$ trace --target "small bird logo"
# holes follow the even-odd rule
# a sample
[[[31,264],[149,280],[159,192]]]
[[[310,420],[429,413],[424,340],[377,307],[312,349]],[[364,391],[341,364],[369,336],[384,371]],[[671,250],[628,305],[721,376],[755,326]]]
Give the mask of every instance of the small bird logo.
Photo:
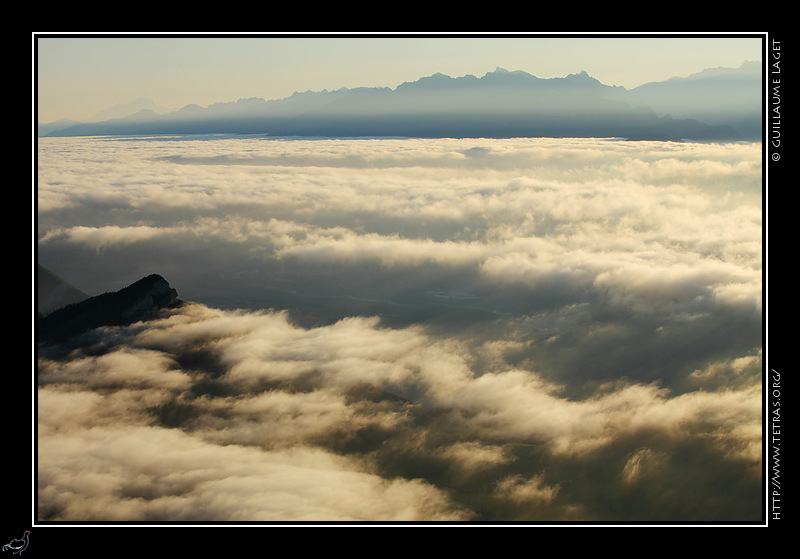
[[[20,554],[27,548],[29,541],[29,537],[30,531],[26,530],[22,538],[18,539],[14,539],[8,543],[3,546],[3,551],[11,551],[15,554]]]

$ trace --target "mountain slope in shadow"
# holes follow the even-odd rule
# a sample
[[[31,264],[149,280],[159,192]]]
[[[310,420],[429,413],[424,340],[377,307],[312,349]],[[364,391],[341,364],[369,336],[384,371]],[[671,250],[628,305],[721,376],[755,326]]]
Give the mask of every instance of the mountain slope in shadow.
[[[157,274],[152,274],[118,291],[101,294],[58,309],[38,320],[37,327],[37,336],[39,343],[47,345],[65,342],[95,328],[103,326],[122,326],[157,317],[162,309],[173,308],[182,304],[177,295],[177,291],[171,287],[164,278]]]
[[[89,295],[74,287],[61,277],[44,267],[37,264],[36,280],[37,286],[37,312],[40,317],[48,314],[61,307],[87,299]]]

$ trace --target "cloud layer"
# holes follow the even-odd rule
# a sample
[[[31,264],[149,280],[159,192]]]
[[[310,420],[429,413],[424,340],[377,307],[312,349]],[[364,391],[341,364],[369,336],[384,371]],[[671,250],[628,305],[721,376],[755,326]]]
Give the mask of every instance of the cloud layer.
[[[90,346],[67,356],[42,353],[38,366],[38,509],[40,518],[56,520],[350,521],[751,520],[761,517],[761,405],[762,247],[760,145],[626,142],[611,140],[431,140],[95,139],[39,141],[38,260],[89,294],[118,289],[150,273],[161,273],[190,305],[155,323],[97,332]]]

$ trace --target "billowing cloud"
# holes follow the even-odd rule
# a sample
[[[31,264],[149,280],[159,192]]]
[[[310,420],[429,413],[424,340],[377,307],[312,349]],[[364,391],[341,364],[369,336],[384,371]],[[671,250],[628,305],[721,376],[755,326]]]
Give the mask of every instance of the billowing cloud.
[[[144,427],[123,427],[115,429],[96,428],[39,440],[38,507],[44,518],[63,520],[138,521],[297,521],[446,520],[463,520],[465,515],[452,507],[444,493],[419,480],[385,479],[355,467],[349,460],[318,449],[306,448],[266,452],[238,445],[215,445],[177,431]]]
[[[135,151],[119,148],[126,156],[92,162],[97,172],[88,185],[81,178],[86,159],[54,150],[63,139],[52,139],[53,147],[42,143],[39,172],[39,249],[44,253],[68,250],[76,257],[80,248],[150,251],[153,258],[173,259],[176,251],[194,259],[205,253],[208,270],[229,273],[230,260],[220,255],[236,253],[236,265],[272,276],[275,265],[286,271],[310,266],[353,265],[459,267],[478,272],[480,281],[535,283],[544,277],[599,290],[609,288],[636,299],[694,298],[700,295],[747,299],[760,306],[758,282],[761,272],[760,147],[751,145],[675,145],[588,140],[288,141],[241,140],[197,141],[140,141]],[[69,190],[70,195],[61,209],[54,200]],[[464,156],[480,148],[482,157]],[[83,215],[96,208],[91,220]]]
[[[374,319],[351,319],[309,330],[288,323],[285,313],[247,314],[192,305],[146,327],[117,328],[98,339],[111,346],[99,357],[39,360],[38,505],[43,519],[169,520],[464,520],[477,518],[461,491],[483,494],[483,514],[539,504],[573,510],[575,494],[558,503],[561,482],[553,461],[583,460],[597,452],[618,452],[644,437],[663,449],[624,458],[614,476],[629,485],[658,473],[656,457],[670,453],[675,446],[701,439],[719,463],[740,464],[755,485],[760,475],[760,384],[751,380],[735,390],[700,391],[674,395],[654,385],[628,384],[604,387],[584,401],[565,398],[562,388],[531,370],[475,371],[464,343],[434,338],[416,327],[401,330],[381,328]],[[735,362],[738,368],[754,364],[757,354]]]
[[[150,273],[161,273],[189,304],[156,322],[97,331],[71,354],[40,353],[38,365],[38,509],[43,520],[179,520],[740,520],[760,517],[762,272],[761,146],[567,139],[324,140],[140,138],[110,139],[47,138],[39,141],[37,250],[39,261],[90,295],[121,288]]]

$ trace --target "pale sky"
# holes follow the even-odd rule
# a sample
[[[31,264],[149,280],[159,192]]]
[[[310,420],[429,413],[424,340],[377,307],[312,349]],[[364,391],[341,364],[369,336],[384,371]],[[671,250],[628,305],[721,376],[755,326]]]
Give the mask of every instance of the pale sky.
[[[543,78],[561,77],[584,70],[605,84],[632,88],[647,82],[688,75],[710,67],[738,67],[747,60],[762,60],[762,34],[730,38],[720,35],[653,37],[635,35],[549,38],[535,35],[502,37],[485,34],[478,37],[435,36],[378,37],[374,36],[345,37],[334,34],[316,38],[293,36],[251,36],[207,35],[196,38],[185,35],[163,36],[83,36],[34,33],[32,38],[34,95],[40,123],[66,118],[86,121],[105,108],[143,98],[151,99],[158,105],[173,111],[191,103],[202,106],[251,97],[274,99],[286,97],[297,91],[363,87],[392,87],[439,72],[455,77],[471,74],[479,77],[500,67],[510,70],[521,70]]]

